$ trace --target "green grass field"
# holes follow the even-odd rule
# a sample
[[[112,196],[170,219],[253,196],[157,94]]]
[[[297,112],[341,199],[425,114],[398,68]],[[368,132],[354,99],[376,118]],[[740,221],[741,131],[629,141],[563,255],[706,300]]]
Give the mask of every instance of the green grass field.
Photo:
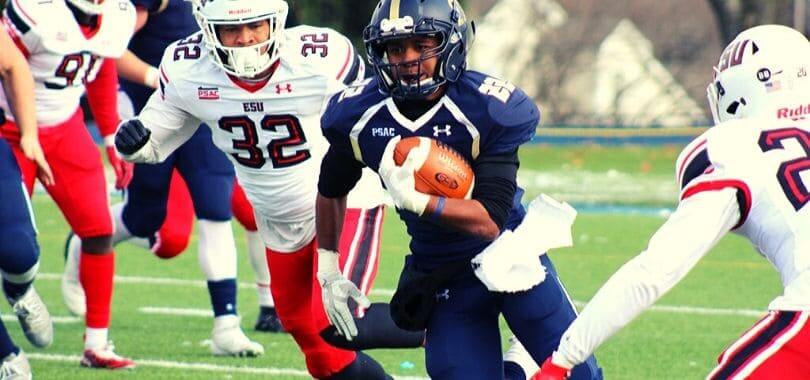
[[[34,349],[23,337],[17,323],[4,319],[14,338],[29,355],[37,378],[56,379],[136,378],[141,379],[246,379],[257,378],[294,379],[307,378],[302,357],[289,335],[256,333],[251,330],[257,311],[252,272],[245,256],[242,230],[235,228],[240,251],[239,279],[246,286],[240,287],[239,306],[246,333],[266,346],[266,356],[252,359],[214,358],[203,343],[210,337],[211,317],[183,316],[145,313],[146,308],[208,309],[208,297],[196,259],[196,239],[185,254],[168,262],[155,258],[149,252],[125,243],[117,248],[116,273],[120,277],[115,289],[111,336],[120,353],[137,359],[139,368],[122,373],[79,368],[78,362],[82,347],[83,322],[70,317],[61,300],[58,277],[62,270],[62,254],[67,225],[47,195],[39,193],[33,198],[42,252],[40,275],[35,285],[58,320],[54,345],[44,350]],[[607,379],[698,379],[706,376],[720,351],[743,332],[781,289],[776,273],[742,238],[731,236],[724,239],[685,280],[659,302],[656,309],[647,312],[596,352]],[[672,176],[676,147],[637,148],[567,147],[533,146],[522,152],[521,182],[531,195],[544,191],[560,199],[581,203],[593,201],[672,207],[677,194]],[[581,213],[574,227],[575,247],[550,253],[573,299],[586,302],[614,270],[645,247],[647,239],[665,219],[655,216]],[[386,300],[394,289],[403,257],[407,252],[407,240],[399,219],[390,211],[385,222],[381,266],[372,300]],[[422,350],[378,350],[369,352],[398,378],[426,378]],[[549,178],[544,173],[578,178],[571,182],[560,181],[546,189]],[[591,195],[597,190],[614,195],[606,199]],[[167,284],[156,283],[163,279],[188,280]],[[623,186],[620,191],[609,187],[613,184]],[[3,314],[8,316],[10,307],[3,307]]]

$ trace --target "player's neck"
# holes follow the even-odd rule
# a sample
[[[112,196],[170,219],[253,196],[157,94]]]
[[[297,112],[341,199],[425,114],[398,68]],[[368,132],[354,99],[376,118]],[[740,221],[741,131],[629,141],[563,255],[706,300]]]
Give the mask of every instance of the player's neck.
[[[411,99],[406,100],[404,99],[399,100],[394,98],[394,102],[401,114],[410,120],[413,121],[417,119],[423,115],[440,101],[441,96],[437,97],[429,97],[425,99],[415,100]]]
[[[93,28],[97,25],[98,21],[98,16],[89,14],[83,12],[77,8],[72,4],[68,2],[66,4],[71,11],[78,24],[85,27]]]

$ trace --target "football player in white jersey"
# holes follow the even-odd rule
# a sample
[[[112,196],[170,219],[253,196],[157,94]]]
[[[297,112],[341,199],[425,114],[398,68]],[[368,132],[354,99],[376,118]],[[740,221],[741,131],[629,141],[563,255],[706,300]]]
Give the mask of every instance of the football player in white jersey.
[[[646,250],[619,269],[598,292],[565,334],[559,347],[533,379],[564,379],[569,369],[580,362],[609,337],[637,316],[676,284],[729,230],[745,237],[778,269],[785,292],[770,303],[768,314],[720,355],[717,367],[708,375],[708,379],[806,379],[810,371],[810,207],[810,121],[806,119],[810,94],[810,45],[803,34],[785,26],[763,25],[743,31],[726,47],[715,70],[715,77],[708,87],[709,101],[716,125],[688,145],[678,157],[676,177],[681,190],[678,208],[652,238]]]
[[[114,267],[114,255],[111,243],[112,225],[103,166],[98,150],[85,126],[79,99],[86,90],[92,113],[105,142],[108,160],[115,171],[117,189],[125,188],[132,175],[132,166],[118,158],[113,146],[114,132],[119,120],[116,104],[117,78],[114,59],[122,54],[132,33],[135,20],[134,8],[127,0],[73,0],[34,1],[12,0],[5,5],[3,21],[12,40],[27,59],[34,77],[39,139],[54,174],[54,183],[44,186],[65,216],[73,231],[81,237],[80,281],[87,295],[85,346],[82,366],[116,369],[134,367],[133,362],[114,353],[108,338]],[[33,188],[37,165],[26,159],[21,147],[20,132],[14,119],[8,119],[0,128],[4,137],[11,143],[29,193]],[[0,108],[9,112],[8,96],[0,91]]]
[[[330,96],[345,87],[344,78],[356,76],[360,62],[348,39],[330,29],[302,26],[283,31],[288,8],[284,0],[248,1],[197,1],[194,11],[202,30],[168,47],[160,67],[160,86],[137,118],[122,123],[116,135],[116,146],[128,161],[153,163],[160,162],[193,134],[202,122],[211,128],[213,143],[234,162],[237,177],[254,209],[259,231],[264,244],[272,281],[271,289],[282,325],[294,338],[305,355],[308,370],[313,377],[325,379],[382,379],[387,377],[379,364],[364,354],[336,348],[327,344],[318,334],[329,325],[320,297],[320,288],[316,280],[315,197],[320,160],[327,147],[320,130],[320,112]]]

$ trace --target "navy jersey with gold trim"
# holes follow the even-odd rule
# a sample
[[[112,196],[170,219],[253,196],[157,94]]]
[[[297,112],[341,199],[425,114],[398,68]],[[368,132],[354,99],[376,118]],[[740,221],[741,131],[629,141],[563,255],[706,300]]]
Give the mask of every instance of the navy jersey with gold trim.
[[[533,137],[541,115],[536,105],[525,93],[510,83],[473,71],[466,71],[457,82],[448,83],[445,95],[421,117],[413,121],[402,115],[392,99],[380,93],[374,78],[351,86],[331,99],[321,121],[324,134],[330,143],[330,150],[341,151],[340,157],[352,158],[376,172],[384,149],[389,140],[398,135],[404,137],[423,136],[437,139],[451,146],[471,162],[482,156],[508,154]],[[417,263],[430,267],[453,260],[471,258],[482,250],[489,242],[455,230],[443,227],[407,211],[397,210],[411,237],[410,249]],[[524,191],[518,187],[505,228],[513,228],[521,221],[525,213],[520,201]]]

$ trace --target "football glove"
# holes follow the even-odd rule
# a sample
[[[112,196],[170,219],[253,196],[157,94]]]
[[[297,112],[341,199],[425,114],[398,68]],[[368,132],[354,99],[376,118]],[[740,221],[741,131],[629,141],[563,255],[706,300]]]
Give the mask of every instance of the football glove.
[[[322,289],[322,298],[325,311],[329,321],[346,340],[351,341],[358,333],[353,315],[347,302],[350,297],[362,308],[368,308],[371,303],[359,289],[341,273],[338,264],[338,253],[334,251],[325,249],[318,249],[318,269],[317,276]]]
[[[378,172],[396,207],[402,209],[412,212],[420,216],[424,213],[430,199],[429,195],[416,191],[414,173],[418,169],[422,166],[427,158],[430,149],[429,145],[425,146],[420,145],[411,149],[401,166],[397,166],[394,161],[394,153],[396,145],[400,140],[402,136],[397,136],[389,141],[381,158]]]
[[[552,362],[552,357],[548,357],[545,361],[539,371],[532,376],[530,380],[566,380],[570,375],[570,369],[565,368],[557,365]]]
[[[145,128],[141,122],[137,119],[132,119],[121,122],[115,136],[115,148],[121,153],[126,156],[132,155],[143,147],[149,140],[151,133],[149,129]]]

